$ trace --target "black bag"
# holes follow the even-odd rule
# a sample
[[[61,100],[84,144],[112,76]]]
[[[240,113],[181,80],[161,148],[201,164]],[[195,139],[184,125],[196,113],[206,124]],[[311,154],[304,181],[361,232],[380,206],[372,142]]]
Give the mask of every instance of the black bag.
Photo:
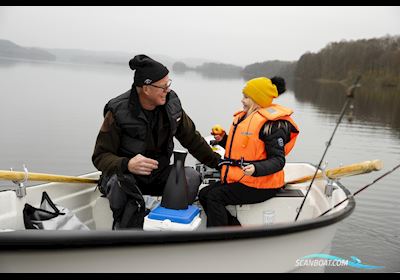
[[[89,228],[83,223],[68,209],[64,207],[54,204],[47,193],[43,191],[41,201],[40,208],[35,208],[29,204],[25,204],[23,211],[23,215],[24,223],[26,229],[33,229],[56,230],[89,230]]]
[[[146,208],[144,199],[142,194],[136,183],[135,177],[131,174],[115,174],[108,178],[103,178],[99,183],[100,191],[109,199],[110,207],[113,213],[113,222],[112,229],[143,228],[144,218],[149,212]]]

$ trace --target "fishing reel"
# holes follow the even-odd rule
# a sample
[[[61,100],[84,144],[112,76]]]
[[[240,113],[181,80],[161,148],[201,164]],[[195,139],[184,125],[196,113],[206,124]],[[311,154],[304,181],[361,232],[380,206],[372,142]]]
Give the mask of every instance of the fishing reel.
[[[199,162],[196,162],[195,166],[195,170],[198,171],[201,175],[203,184],[209,184],[214,183],[220,181],[220,171],[216,169],[208,167],[208,166]],[[224,157],[225,149],[216,143],[214,143],[214,136],[210,135],[206,137],[205,138],[206,142],[210,145],[210,147],[214,152],[218,153],[221,157],[222,158]],[[220,132],[224,130],[218,125],[217,124],[217,127],[217,132]]]
[[[195,170],[199,172],[200,173],[202,178],[203,184],[209,184],[214,183],[218,181],[220,181],[220,171],[209,167],[201,163],[196,163],[195,166]]]

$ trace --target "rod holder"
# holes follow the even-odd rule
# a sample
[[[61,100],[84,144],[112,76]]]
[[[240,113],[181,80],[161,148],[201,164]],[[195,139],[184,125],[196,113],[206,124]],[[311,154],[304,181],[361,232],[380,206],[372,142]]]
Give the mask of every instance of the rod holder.
[[[27,196],[26,195],[26,186],[23,184],[27,182],[28,178],[28,170],[25,164],[23,164],[24,174],[24,179],[20,180],[12,180],[13,183],[17,185],[16,190],[15,188],[16,196],[20,198]],[[12,171],[13,171],[11,167],[10,169]]]

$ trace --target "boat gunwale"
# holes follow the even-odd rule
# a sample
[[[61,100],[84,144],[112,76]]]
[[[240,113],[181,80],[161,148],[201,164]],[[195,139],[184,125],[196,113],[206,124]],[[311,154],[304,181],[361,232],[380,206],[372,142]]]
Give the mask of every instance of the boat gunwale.
[[[331,214],[318,217],[313,219],[288,223],[263,226],[248,226],[244,227],[238,226],[209,228],[204,230],[196,231],[157,231],[119,230],[115,231],[109,230],[93,230],[89,231],[75,230],[21,230],[0,232],[0,251],[14,249],[35,250],[39,249],[44,250],[49,250],[57,248],[69,249],[84,248],[92,248],[116,246],[131,246],[169,244],[178,243],[213,242],[230,241],[240,239],[247,239],[280,236],[299,232],[306,231],[328,226],[338,222],[346,218],[354,211],[356,203],[354,198],[349,191],[339,182],[337,182],[338,186],[343,190],[348,198],[348,203],[343,209]]]

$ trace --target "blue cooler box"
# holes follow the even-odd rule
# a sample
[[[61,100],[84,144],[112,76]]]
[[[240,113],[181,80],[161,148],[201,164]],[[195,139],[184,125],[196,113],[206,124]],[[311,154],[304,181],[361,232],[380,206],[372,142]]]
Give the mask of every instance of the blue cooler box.
[[[152,210],[145,218],[143,230],[147,230],[195,230],[199,226],[201,222],[200,215],[200,210],[197,206],[189,205],[187,209],[181,210],[170,209],[159,206]]]

